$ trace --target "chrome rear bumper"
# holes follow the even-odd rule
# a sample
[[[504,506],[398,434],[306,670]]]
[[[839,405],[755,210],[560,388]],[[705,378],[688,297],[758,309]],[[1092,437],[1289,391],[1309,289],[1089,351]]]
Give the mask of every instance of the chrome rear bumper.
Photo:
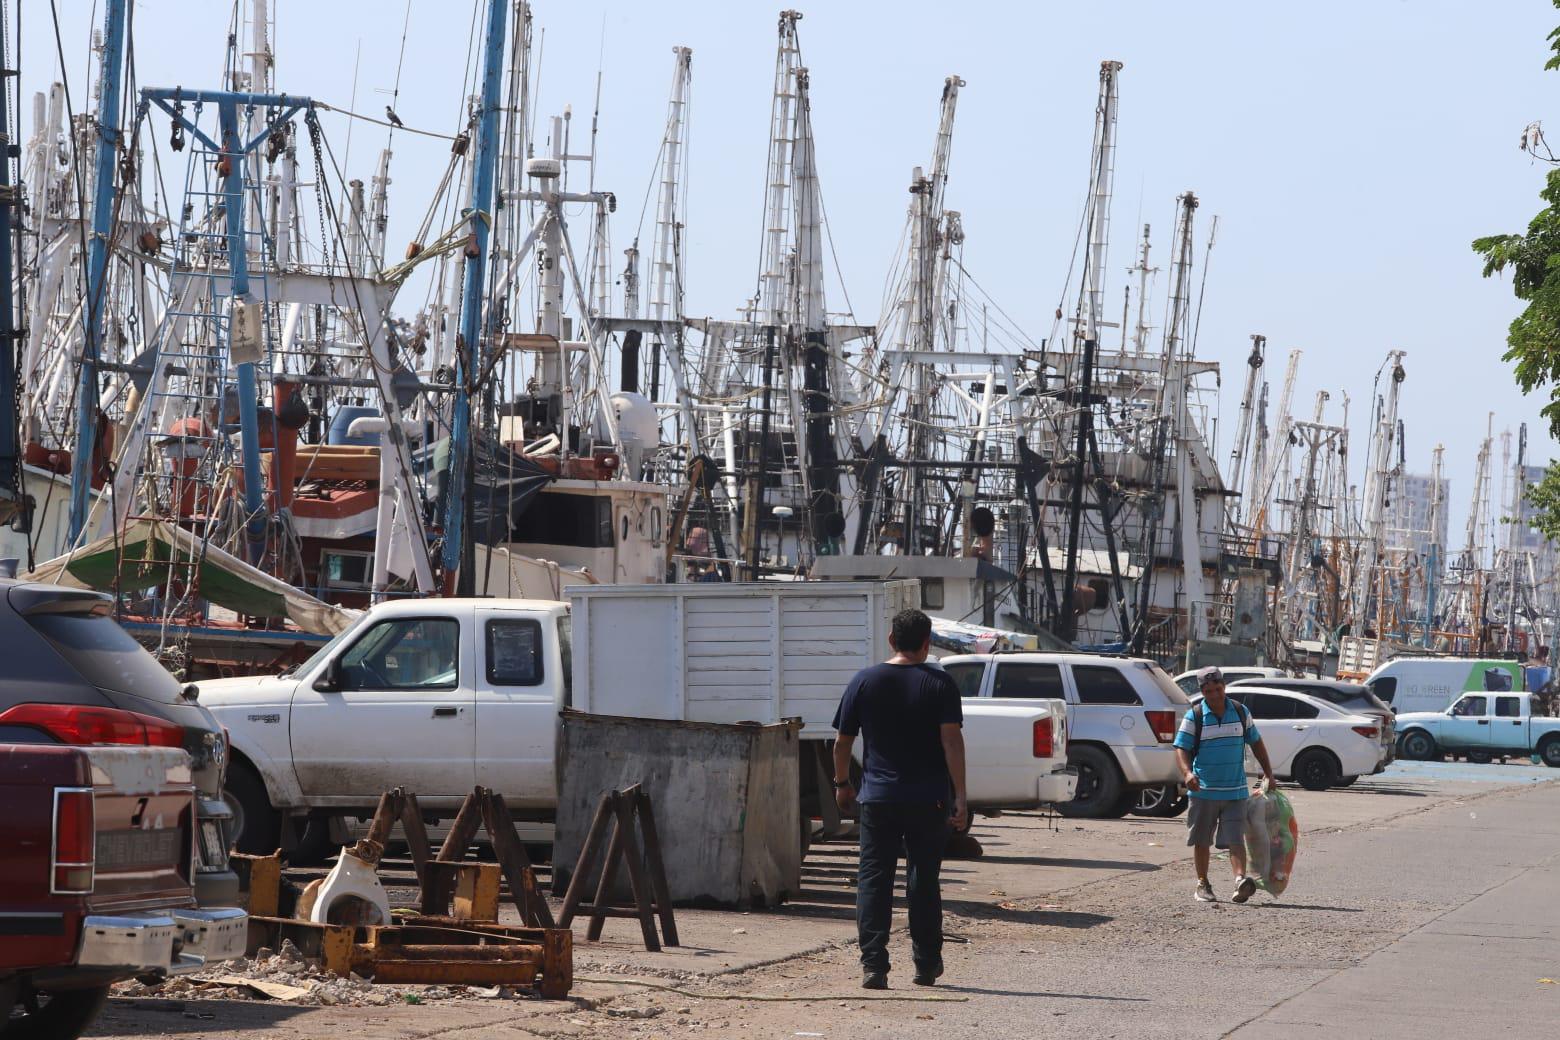
[[[152,911],[114,915],[89,915],[84,919],[77,966],[116,969],[134,975],[151,973],[178,974],[195,971],[209,964],[234,959],[244,954],[247,937],[247,914],[239,908],[191,909],[164,912]]]

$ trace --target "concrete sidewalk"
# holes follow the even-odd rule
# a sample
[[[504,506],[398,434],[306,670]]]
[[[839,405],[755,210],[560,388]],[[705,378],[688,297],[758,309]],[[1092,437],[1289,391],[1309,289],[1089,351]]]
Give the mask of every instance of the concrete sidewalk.
[[[1375,953],[1354,968],[1329,976],[1228,1034],[1240,1040],[1287,1040],[1291,1038],[1351,1036],[1390,1040],[1442,1036],[1537,1035],[1550,1031],[1560,1000],[1560,819],[1555,798],[1526,798],[1470,810],[1469,831],[1478,833],[1475,843],[1457,842],[1461,855],[1449,855],[1439,868],[1455,870],[1470,898]],[[1526,866],[1529,855],[1541,858]]]

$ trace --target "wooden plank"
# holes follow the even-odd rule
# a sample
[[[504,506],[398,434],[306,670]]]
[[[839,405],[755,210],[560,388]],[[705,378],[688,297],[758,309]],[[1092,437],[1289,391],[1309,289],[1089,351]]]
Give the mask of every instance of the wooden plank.
[[[869,607],[867,598],[859,595],[843,594],[826,594],[824,595],[790,595],[781,597],[781,608],[784,613],[822,611],[832,611],[848,612],[859,618]]]
[[[820,673],[836,673],[842,671],[856,672],[862,667],[856,663],[862,659],[858,657],[854,659],[841,656],[812,657],[788,656],[782,666],[787,672],[807,674]]]
[[[693,695],[690,688],[704,686],[720,686],[738,688],[749,686],[759,689],[768,689],[773,679],[772,671],[747,668],[725,670],[696,670],[690,669],[685,678],[685,683],[690,689],[690,700]]]
[[[716,696],[705,700],[689,700],[688,721],[696,722],[732,724],[746,722],[762,723],[775,721],[776,706],[769,698],[757,699],[750,697],[724,697]],[[828,718],[832,719],[832,707]]]
[[[747,596],[711,596],[705,595],[706,590],[720,587],[716,585],[701,585],[697,596],[683,597],[684,607],[690,617],[701,614],[759,613],[772,617],[773,611],[767,599],[754,599],[750,591]]]
[[[782,619],[782,629],[787,630],[796,625],[862,626],[864,623],[861,611],[820,609],[792,611],[788,609]]]
[[[861,659],[868,656],[865,644],[859,641],[845,640],[806,640],[786,638],[782,641],[786,657],[797,656],[843,657]]]
[[[783,634],[786,643],[796,640],[840,640],[845,639],[860,640],[862,645],[866,645],[868,634],[866,626],[859,625],[847,626],[790,625],[785,628]],[[886,644],[883,649],[886,656],[887,650]]]
[[[774,618],[770,615],[739,612],[716,614],[688,615],[687,631],[690,638],[712,638],[708,633],[730,630],[746,632],[756,630],[767,632],[776,627]]]
[[[729,640],[705,638],[690,638],[686,644],[686,654],[690,661],[709,655],[725,655],[768,656],[772,654],[772,642],[768,639],[733,639]]]
[[[688,660],[688,678],[691,685],[695,676],[708,676],[714,674],[722,676],[735,676],[737,681],[742,681],[742,675],[762,675],[767,684],[771,670],[765,664],[766,659],[751,657],[728,657],[707,656]]]

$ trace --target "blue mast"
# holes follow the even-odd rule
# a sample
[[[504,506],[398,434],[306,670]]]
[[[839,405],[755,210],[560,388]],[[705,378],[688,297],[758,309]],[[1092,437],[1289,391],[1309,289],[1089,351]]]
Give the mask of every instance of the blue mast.
[[[467,520],[468,492],[473,475],[471,420],[472,373],[484,370],[481,323],[495,167],[498,156],[497,136],[505,44],[505,29],[508,0],[488,0],[482,95],[479,112],[469,213],[476,250],[467,251],[460,326],[456,354],[455,386],[450,443],[451,458],[444,527],[443,564],[446,576],[458,570],[459,594],[473,594],[474,540]]]
[[[75,450],[71,478],[68,534],[73,544],[81,537],[87,518],[93,449],[98,437],[98,366],[102,340],[115,185],[115,162],[121,136],[119,121],[126,27],[126,0],[107,0],[105,7],[104,52],[101,70],[101,90],[97,119],[97,142],[91,236],[88,255],[87,294],[84,311],[85,339],[78,384]]]
[[[226,163],[223,187],[228,238],[228,256],[232,281],[231,306],[236,308],[248,302],[249,284],[245,230],[244,170],[247,150],[240,135],[237,95],[229,95],[218,102],[220,131],[223,157]],[[247,361],[237,365],[237,387],[244,479],[244,491],[249,563],[258,563],[265,549],[267,525],[264,478],[261,469],[257,404],[258,392],[255,362]],[[231,345],[234,318],[230,310],[228,337]]]

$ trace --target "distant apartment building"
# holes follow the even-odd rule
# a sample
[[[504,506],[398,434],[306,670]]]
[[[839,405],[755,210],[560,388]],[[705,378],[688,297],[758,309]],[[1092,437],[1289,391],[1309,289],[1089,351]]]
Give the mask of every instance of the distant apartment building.
[[[1443,560],[1447,548],[1450,481],[1444,477],[1439,479],[1439,496],[1436,491],[1436,480],[1427,475],[1407,474],[1400,477],[1393,489],[1394,502],[1389,514],[1394,520],[1389,526],[1388,540],[1390,548],[1406,549],[1422,557],[1426,556],[1433,541],[1441,546]]]
[[[1551,543],[1532,525],[1532,518],[1537,510],[1526,499],[1525,490],[1527,486],[1541,481],[1547,468],[1543,465],[1529,465],[1524,467],[1523,476],[1523,493],[1519,495],[1517,510],[1517,529],[1513,534],[1513,547],[1518,551],[1530,551],[1541,556],[1552,549]]]

